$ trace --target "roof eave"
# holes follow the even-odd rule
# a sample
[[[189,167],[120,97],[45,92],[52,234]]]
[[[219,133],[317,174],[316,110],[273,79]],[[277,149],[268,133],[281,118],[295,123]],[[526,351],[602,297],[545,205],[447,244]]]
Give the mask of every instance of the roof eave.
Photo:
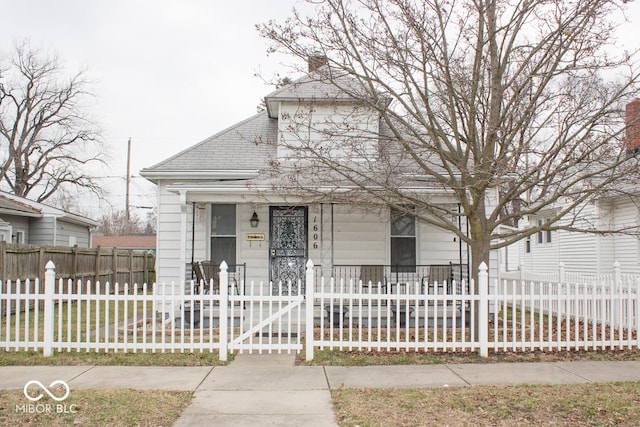
[[[19,210],[8,209],[0,208],[0,214],[28,217],[39,218],[43,217],[43,213],[30,212]]]
[[[248,170],[181,170],[177,169],[171,170],[159,170],[143,169],[140,173],[141,176],[154,183],[160,180],[167,179],[205,180],[212,179],[216,180],[225,179],[251,179],[255,178],[259,175],[259,171],[254,169]]]

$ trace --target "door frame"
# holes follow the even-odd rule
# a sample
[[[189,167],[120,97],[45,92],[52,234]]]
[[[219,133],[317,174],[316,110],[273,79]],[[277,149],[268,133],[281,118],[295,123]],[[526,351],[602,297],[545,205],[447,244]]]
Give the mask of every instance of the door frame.
[[[267,256],[268,263],[269,281],[273,282],[272,259],[273,241],[272,237],[273,221],[273,213],[275,210],[298,209],[302,209],[304,212],[304,264],[307,260],[309,255],[309,233],[308,229],[309,221],[309,207],[306,205],[270,205],[269,208],[269,230],[268,228],[269,242]],[[301,278],[304,285],[305,276],[304,275]]]

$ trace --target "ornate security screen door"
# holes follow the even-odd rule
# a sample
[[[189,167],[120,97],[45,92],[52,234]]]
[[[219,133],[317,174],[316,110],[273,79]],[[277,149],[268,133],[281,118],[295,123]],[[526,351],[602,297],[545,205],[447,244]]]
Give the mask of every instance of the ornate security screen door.
[[[298,286],[298,280],[305,281],[305,265],[307,257],[307,222],[308,212],[307,207],[277,207],[271,206],[270,211],[270,278],[272,282],[274,296],[279,293],[279,282],[282,282],[282,294],[288,293],[288,282],[291,281],[291,293],[297,295],[299,291]]]

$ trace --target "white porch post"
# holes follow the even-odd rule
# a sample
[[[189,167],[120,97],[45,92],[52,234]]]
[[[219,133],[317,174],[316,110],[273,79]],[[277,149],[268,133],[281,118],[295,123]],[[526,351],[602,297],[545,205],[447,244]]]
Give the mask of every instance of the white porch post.
[[[182,277],[178,282],[184,285],[185,279],[186,260],[187,240],[187,212],[186,191],[180,191],[179,195],[180,197],[180,207],[181,211],[180,220],[180,239],[179,260],[180,266],[179,277]]]
[[[314,289],[315,283],[314,264],[312,260],[308,260],[306,267],[306,300],[305,304],[306,316],[306,329],[305,336],[306,356],[306,360],[309,361],[313,360],[314,356]]]

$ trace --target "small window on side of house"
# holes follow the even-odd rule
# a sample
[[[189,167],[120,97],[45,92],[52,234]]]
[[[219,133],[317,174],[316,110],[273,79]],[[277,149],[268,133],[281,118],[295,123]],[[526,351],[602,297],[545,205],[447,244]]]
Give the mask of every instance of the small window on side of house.
[[[531,253],[531,236],[527,236],[525,242],[525,253]]]
[[[542,230],[539,230],[537,234],[537,243],[540,244],[544,243],[544,234]],[[543,223],[543,221],[542,220],[538,220],[538,227],[542,227]]]

